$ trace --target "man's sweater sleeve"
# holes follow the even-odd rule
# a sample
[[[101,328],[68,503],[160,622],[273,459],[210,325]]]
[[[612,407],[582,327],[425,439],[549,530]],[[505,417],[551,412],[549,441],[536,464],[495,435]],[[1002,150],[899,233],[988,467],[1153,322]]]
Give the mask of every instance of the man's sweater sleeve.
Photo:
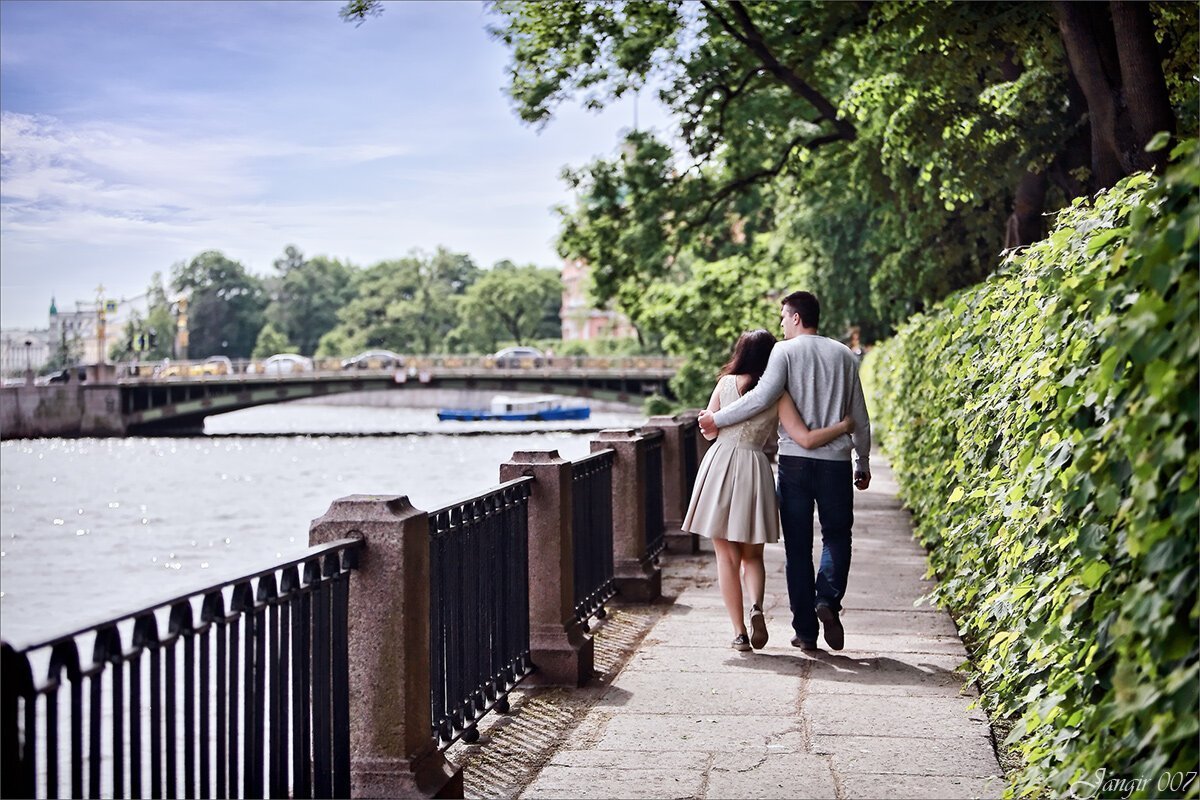
[[[772,350],[765,370],[757,385],[749,392],[733,403],[715,413],[712,417],[718,428],[727,427],[750,418],[775,403],[787,387],[788,362],[782,347],[776,346]]]
[[[857,371],[854,371],[852,382],[849,413],[855,424],[851,437],[856,457],[856,471],[870,473],[869,458],[872,442],[871,427],[863,390]]]

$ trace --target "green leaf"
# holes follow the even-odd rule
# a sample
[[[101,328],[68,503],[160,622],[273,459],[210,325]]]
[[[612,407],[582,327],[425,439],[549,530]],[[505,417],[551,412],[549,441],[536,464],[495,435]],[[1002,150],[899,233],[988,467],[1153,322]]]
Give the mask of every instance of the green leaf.
[[[1150,152],[1155,152],[1164,148],[1170,143],[1171,135],[1168,131],[1159,131],[1152,137],[1145,147],[1145,151]]]

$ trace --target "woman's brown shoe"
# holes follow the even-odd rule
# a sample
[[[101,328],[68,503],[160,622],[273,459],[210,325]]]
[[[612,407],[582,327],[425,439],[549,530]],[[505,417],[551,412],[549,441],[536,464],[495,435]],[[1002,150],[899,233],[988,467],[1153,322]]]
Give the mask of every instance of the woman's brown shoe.
[[[756,605],[752,607],[750,614],[750,620],[752,631],[750,643],[754,650],[761,650],[766,644],[769,638],[762,609]]]

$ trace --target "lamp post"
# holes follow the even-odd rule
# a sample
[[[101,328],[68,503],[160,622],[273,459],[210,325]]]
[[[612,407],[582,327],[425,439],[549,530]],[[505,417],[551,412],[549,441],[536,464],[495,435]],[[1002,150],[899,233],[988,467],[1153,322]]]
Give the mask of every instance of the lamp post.
[[[25,380],[27,385],[31,385],[33,382],[33,372],[31,364],[31,350],[32,340],[26,339],[24,343],[26,354],[26,369]]]

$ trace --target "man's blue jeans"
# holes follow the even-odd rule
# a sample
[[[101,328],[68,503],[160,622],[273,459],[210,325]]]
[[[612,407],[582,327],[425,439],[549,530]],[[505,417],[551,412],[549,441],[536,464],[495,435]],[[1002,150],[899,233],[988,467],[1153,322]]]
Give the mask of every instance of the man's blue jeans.
[[[785,542],[787,584],[793,618],[792,624],[797,636],[807,641],[816,641],[819,629],[815,609],[817,604],[828,605],[836,611],[841,611],[841,601],[845,594],[851,559],[853,512],[852,466],[850,461],[832,461],[780,455],[778,459],[778,489],[782,529]],[[813,558],[813,516],[814,504],[820,521],[823,547],[819,570],[814,578]]]

